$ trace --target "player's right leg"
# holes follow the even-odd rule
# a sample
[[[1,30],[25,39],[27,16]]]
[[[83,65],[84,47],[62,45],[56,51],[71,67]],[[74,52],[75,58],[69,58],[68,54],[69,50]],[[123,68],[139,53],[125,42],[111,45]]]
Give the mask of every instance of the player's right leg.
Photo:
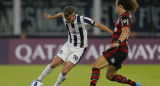
[[[53,61],[49,64],[47,66],[42,73],[38,78],[38,81],[42,81],[45,77],[46,76],[52,72],[54,68],[55,68],[64,62],[59,56],[56,56]]]
[[[136,82],[136,84],[135,82],[136,86],[142,86],[141,83]]]
[[[123,62],[127,57],[128,54],[123,52],[119,50],[116,52],[112,52],[113,51],[112,50],[108,53],[107,51],[106,53],[104,52],[106,57],[105,57],[109,64],[108,68],[107,69],[106,78],[112,81],[118,82],[123,84],[127,84],[131,86],[141,86],[141,84],[139,83],[134,82],[134,81],[123,76],[124,75],[117,74],[117,72],[121,67]],[[111,55],[110,53],[111,51],[112,53]]]
[[[39,77],[38,80],[41,81],[42,81],[45,76],[52,72],[53,69],[64,62],[67,58],[69,53],[71,52],[68,51],[68,47],[66,42],[57,53],[57,54],[53,61],[48,65],[47,66]]]
[[[118,74],[117,75],[118,68],[114,67],[116,66],[110,65],[109,65],[107,69],[107,71],[106,78],[112,81],[118,82],[124,84],[129,84],[131,86],[141,86],[141,84],[133,81],[133,80],[127,78],[122,75]]]

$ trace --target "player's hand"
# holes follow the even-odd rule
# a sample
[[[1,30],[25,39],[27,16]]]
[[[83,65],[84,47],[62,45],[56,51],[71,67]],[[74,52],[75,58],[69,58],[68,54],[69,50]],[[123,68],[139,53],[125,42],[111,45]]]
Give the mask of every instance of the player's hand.
[[[111,48],[115,47],[119,47],[119,43],[116,42],[114,43],[109,47]]]
[[[52,16],[49,14],[45,13],[44,16],[45,17],[49,19],[52,19]]]

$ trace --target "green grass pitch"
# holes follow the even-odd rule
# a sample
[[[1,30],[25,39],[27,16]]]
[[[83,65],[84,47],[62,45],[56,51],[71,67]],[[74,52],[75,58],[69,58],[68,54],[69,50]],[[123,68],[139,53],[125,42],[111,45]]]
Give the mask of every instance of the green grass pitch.
[[[47,65],[0,65],[0,86],[29,86],[30,82],[38,78],[38,77],[46,66]],[[123,65],[122,69],[120,69],[118,73],[123,75],[132,80],[137,81],[143,84],[143,86],[159,86],[160,84],[160,65]],[[91,65],[78,65],[69,72],[68,77],[61,85],[62,86],[89,86],[90,81],[91,69]],[[63,66],[62,65],[54,69],[54,71],[45,78],[42,83],[45,85],[43,86],[53,86],[53,85],[56,81],[59,74]],[[97,84],[97,86],[128,86],[130,85],[121,84],[116,82],[112,82],[106,79],[105,76],[106,72],[106,68],[105,68],[101,70],[101,76]]]

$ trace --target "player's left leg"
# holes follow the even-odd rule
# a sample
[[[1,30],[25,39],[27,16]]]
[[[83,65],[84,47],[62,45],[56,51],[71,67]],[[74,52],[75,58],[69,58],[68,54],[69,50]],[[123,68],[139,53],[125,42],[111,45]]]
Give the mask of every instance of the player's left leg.
[[[58,86],[67,78],[67,74],[74,66],[74,64],[72,62],[68,61],[64,64],[64,66],[62,72],[60,73],[57,81],[54,85],[54,86]]]
[[[128,84],[132,86],[141,86],[141,84],[139,83],[137,83],[121,75],[117,74],[116,74],[118,70],[115,66],[111,65],[109,67],[108,65],[106,76],[106,78],[112,81],[114,81],[125,84]]]
[[[96,86],[97,83],[99,79],[100,75],[100,69],[101,69],[107,66],[108,64],[108,63],[104,57],[103,55],[101,56],[93,63],[92,68],[92,73],[90,82],[90,86]]]

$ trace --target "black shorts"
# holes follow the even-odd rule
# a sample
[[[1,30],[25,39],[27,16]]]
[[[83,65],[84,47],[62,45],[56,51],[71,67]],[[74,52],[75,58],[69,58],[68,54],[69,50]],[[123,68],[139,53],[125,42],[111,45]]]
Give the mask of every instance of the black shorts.
[[[118,48],[110,48],[112,49],[108,49],[108,50],[103,52],[103,54],[107,61],[108,61],[109,65],[112,65],[119,69],[121,68],[123,62],[127,57],[128,55],[129,54],[124,52]]]

